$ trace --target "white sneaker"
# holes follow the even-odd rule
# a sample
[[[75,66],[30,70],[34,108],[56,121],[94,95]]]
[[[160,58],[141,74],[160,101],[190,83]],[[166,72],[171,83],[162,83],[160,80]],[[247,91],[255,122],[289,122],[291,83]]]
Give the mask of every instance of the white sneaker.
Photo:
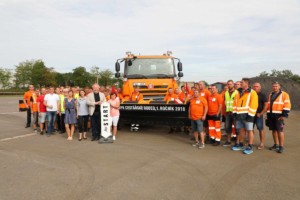
[[[113,135],[112,140],[115,141],[116,139],[115,135],[114,137]]]

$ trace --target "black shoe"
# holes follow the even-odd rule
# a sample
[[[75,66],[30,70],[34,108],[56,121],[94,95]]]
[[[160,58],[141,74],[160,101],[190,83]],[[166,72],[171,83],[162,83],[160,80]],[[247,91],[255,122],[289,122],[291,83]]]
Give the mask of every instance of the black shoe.
[[[220,142],[218,141],[216,141],[211,145],[215,146],[219,146],[220,144]]]
[[[284,148],[280,146],[279,147],[277,150],[278,153],[283,153],[284,152]]]
[[[276,152],[279,148],[279,145],[274,144],[273,146],[268,149],[271,150],[276,150]]]
[[[97,135],[96,140],[100,140],[100,136],[98,136]]]
[[[92,137],[91,141],[95,141],[96,139],[96,137]]]
[[[83,138],[79,138],[78,141],[81,141],[82,139]]]
[[[29,128],[30,126],[31,125],[26,125],[25,128]]]
[[[40,135],[43,135],[44,133],[44,131],[40,131]]]

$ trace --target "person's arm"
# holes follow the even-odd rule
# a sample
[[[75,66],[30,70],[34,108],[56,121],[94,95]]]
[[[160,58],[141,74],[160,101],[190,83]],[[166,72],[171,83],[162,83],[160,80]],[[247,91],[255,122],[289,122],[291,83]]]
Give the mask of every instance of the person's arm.
[[[206,99],[203,98],[202,101],[204,105],[204,112],[202,117],[202,121],[204,121],[206,118],[208,110],[208,104],[206,100]]]
[[[92,99],[91,95],[93,95],[93,93],[89,93],[91,94],[88,94],[87,99],[87,104],[90,106],[95,106],[97,104],[99,103],[94,102],[96,101]]]
[[[218,116],[220,116],[222,109],[222,97],[219,95],[217,99],[219,105],[217,113]]]
[[[57,113],[59,114],[61,109],[60,108],[60,99],[58,99],[57,102]]]
[[[40,116],[40,99],[37,99],[37,109]]]
[[[31,113],[33,113],[33,108],[32,110],[33,106],[33,100],[31,96],[30,101],[30,105]]]
[[[47,107],[52,108],[52,106],[47,104],[47,96],[46,98],[47,94],[44,99],[44,100],[43,104]]]
[[[28,106],[26,99],[27,99],[27,92],[25,92],[23,98],[23,102],[26,108],[29,108],[29,104]]]
[[[64,98],[63,105],[65,111],[66,109],[66,98]]]

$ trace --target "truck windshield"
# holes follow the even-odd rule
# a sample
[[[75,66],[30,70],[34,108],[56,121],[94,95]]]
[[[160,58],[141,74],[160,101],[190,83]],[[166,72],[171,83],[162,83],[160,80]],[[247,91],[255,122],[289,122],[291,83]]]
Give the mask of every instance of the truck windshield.
[[[175,76],[174,64],[173,59],[169,58],[157,58],[159,59],[153,58],[146,59],[142,58],[132,59],[132,65],[130,66],[128,65],[128,61],[126,61],[125,66],[125,77],[130,78],[166,78],[175,77],[176,75]]]

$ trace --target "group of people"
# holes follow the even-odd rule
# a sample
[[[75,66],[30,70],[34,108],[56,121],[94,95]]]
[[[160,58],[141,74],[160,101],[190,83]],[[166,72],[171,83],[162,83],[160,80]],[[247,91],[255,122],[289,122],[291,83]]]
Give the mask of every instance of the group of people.
[[[211,144],[218,147],[221,143],[221,118],[225,119],[225,129],[227,138],[223,146],[231,146],[231,140],[235,141],[235,144],[230,148],[234,151],[241,151],[245,154],[249,154],[253,153],[254,131],[255,124],[260,134],[260,143],[257,148],[260,150],[264,148],[264,122],[272,132],[274,144],[269,150],[275,150],[279,153],[283,153],[284,149],[284,118],[287,118],[291,107],[290,99],[288,94],[280,89],[280,85],[277,81],[272,84],[272,92],[267,96],[261,92],[261,87],[260,83],[254,83],[252,88],[248,78],[244,78],[236,83],[229,79],[226,86],[223,91],[219,94],[216,85],[210,85],[207,90],[203,81],[196,84],[189,98],[189,117],[191,120],[191,124],[195,139],[193,146],[203,149],[206,143]],[[248,139],[248,146],[244,147],[246,136]],[[267,117],[264,121],[264,113],[267,113]],[[205,140],[205,132],[208,137]]]
[[[275,150],[279,153],[283,153],[284,149],[284,118],[287,118],[291,107],[289,96],[286,92],[282,91],[278,82],[272,83],[272,91],[268,96],[262,93],[260,83],[256,82],[251,86],[250,79],[244,78],[240,81],[228,80],[226,85],[223,90],[219,93],[216,85],[210,85],[206,88],[205,82],[201,81],[195,84],[190,90],[185,86],[181,86],[181,91],[177,88],[169,88],[167,93],[164,98],[165,102],[186,103],[189,105],[189,119],[184,128],[187,133],[191,127],[194,137],[195,143],[192,145],[201,149],[205,148],[205,144],[211,144],[215,146],[221,145],[221,122],[225,121],[225,131],[227,135],[226,140],[223,144],[224,147],[231,146],[232,151],[241,151],[245,154],[253,153],[254,129],[255,125],[259,131],[260,143],[257,148],[260,150],[264,149],[265,140],[264,129],[264,124],[266,124],[272,132],[274,144],[269,150]],[[72,140],[76,123],[79,130],[79,135],[78,140],[87,139],[86,133],[90,126],[92,129],[92,141],[99,140],[101,132],[100,121],[100,107],[102,103],[106,101],[110,103],[110,110],[113,138],[114,141],[116,138],[118,122],[120,114],[119,109],[123,97],[120,89],[116,90],[109,87],[100,86],[96,83],[90,88],[86,88],[81,90],[77,87],[59,87],[54,90],[53,87],[34,90],[34,86],[29,85],[29,91],[24,94],[24,102],[27,108],[27,122],[26,127],[30,127],[31,119],[31,115],[33,115],[34,123],[34,130],[36,130],[39,122],[40,130],[43,135],[46,129],[48,137],[57,129],[62,133],[67,132],[68,136],[68,140]],[[134,101],[140,101],[144,98],[138,87],[134,87],[134,90],[127,100]],[[137,124],[132,124],[131,129],[138,130]],[[246,137],[248,140],[248,146],[244,147]],[[174,132],[174,127],[170,127],[170,133]],[[264,119],[264,113],[267,113],[267,120]],[[236,141],[234,145],[230,145],[232,141]],[[47,127],[44,125],[47,120]]]
[[[92,132],[92,136],[91,140],[95,141],[100,139],[100,132],[101,128],[100,121],[101,120],[100,109],[102,103],[107,101],[110,105],[110,112],[113,137],[115,141],[117,132],[117,126],[120,113],[119,114],[120,100],[117,91],[111,92],[111,88],[106,88],[95,83],[91,88],[80,89],[79,87],[59,87],[55,88],[53,87],[37,89],[35,90],[33,85],[29,85],[29,90],[25,92],[23,101],[27,110],[27,122],[25,128],[30,127],[32,115],[33,117],[33,127],[35,132],[37,132],[37,127],[40,126],[40,134],[50,136],[58,130],[61,134],[67,132],[67,140],[73,140],[73,138],[75,127],[78,127],[79,133],[78,141],[87,139],[87,131],[91,126]]]

